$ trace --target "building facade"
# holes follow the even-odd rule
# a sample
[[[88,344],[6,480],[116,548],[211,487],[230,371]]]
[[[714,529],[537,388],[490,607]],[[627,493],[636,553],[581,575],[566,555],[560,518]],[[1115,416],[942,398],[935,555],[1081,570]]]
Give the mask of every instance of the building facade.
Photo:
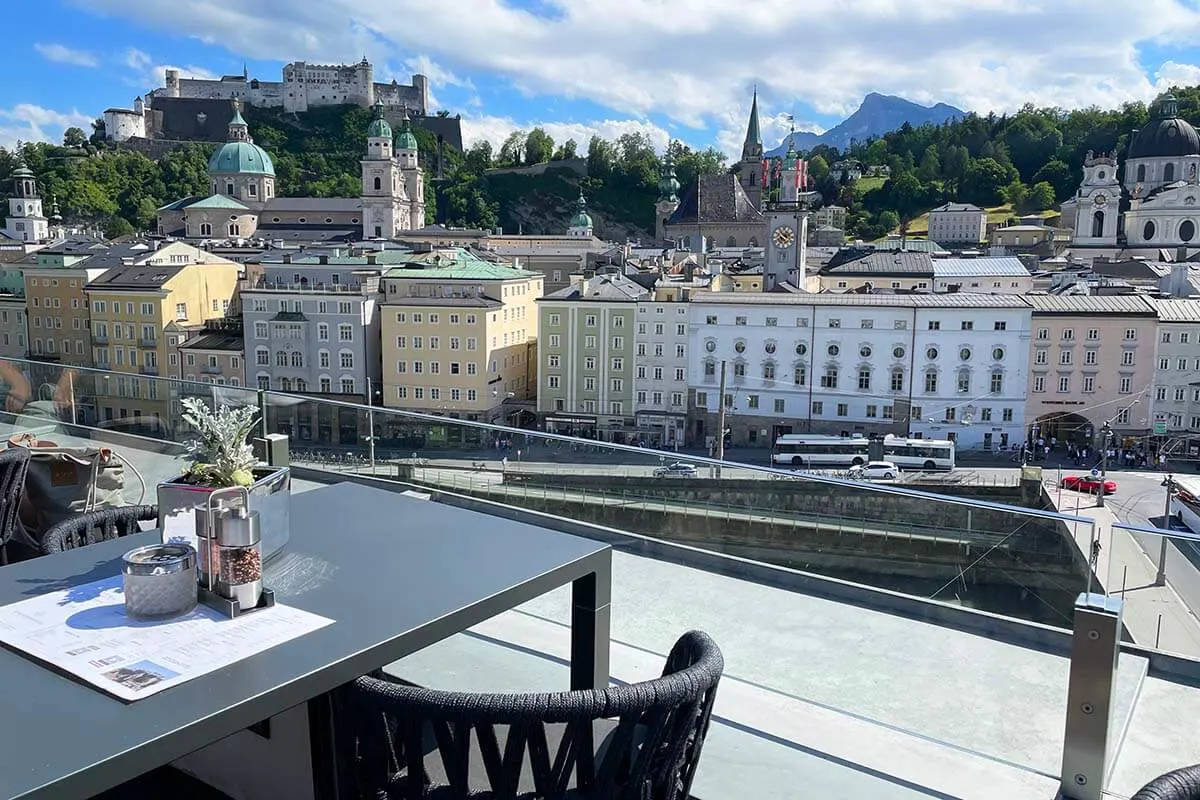
[[[24,279],[20,268],[0,267],[0,357],[22,359],[27,356],[28,348],[26,341],[27,330],[26,315],[26,303]]]
[[[649,300],[650,291],[620,273],[573,275],[573,285],[537,300],[540,336],[537,403],[539,417],[547,431],[620,442],[637,440],[636,403],[637,329],[639,301]]]
[[[650,447],[669,449],[685,446],[688,388],[688,366],[690,338],[688,306],[686,302],[662,300],[656,298],[637,302],[634,365],[634,406],[639,437]]]
[[[542,293],[542,275],[501,262],[485,260],[465,249],[447,249],[395,255],[381,281],[382,299],[381,322],[383,404],[389,407],[486,422],[512,421],[536,390],[533,361],[536,357],[539,327],[536,300]]]
[[[712,445],[719,410],[721,366],[725,364],[725,404],[734,446],[769,446],[783,433],[872,434],[955,439],[961,448],[1001,448],[1021,440],[1024,419],[1030,310],[1021,298],[1009,295],[962,294],[942,295],[812,295],[769,293],[702,293],[693,298],[690,317],[691,395],[689,439],[695,446]]]
[[[44,214],[43,204],[34,175],[23,163],[19,163],[13,174],[13,193],[9,200],[9,210],[5,227],[0,231],[0,235],[20,242],[31,243],[42,242],[49,238],[50,221]]]
[[[928,231],[928,238],[940,244],[953,244],[974,245],[986,241],[987,225],[987,211],[973,204],[961,203],[948,203],[929,212]]]
[[[1153,383],[1154,387],[1151,409],[1152,428],[1155,434],[1170,437],[1182,437],[1189,440],[1200,434],[1200,299],[1155,299],[1150,301],[1157,312],[1158,326]],[[1195,458],[1200,452],[1187,454]]]
[[[1158,317],[1154,306],[1140,295],[1030,295],[1025,298],[1033,310],[1033,335],[1030,341],[1030,385],[1026,413],[1030,426],[1028,437],[1097,446],[1097,438],[1106,421],[1119,436],[1138,436],[1150,433]]]

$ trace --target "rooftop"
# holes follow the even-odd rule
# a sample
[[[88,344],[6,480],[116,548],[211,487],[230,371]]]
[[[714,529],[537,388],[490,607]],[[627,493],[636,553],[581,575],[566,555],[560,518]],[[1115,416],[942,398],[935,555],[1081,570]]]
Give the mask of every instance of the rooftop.
[[[633,302],[650,298],[650,293],[648,288],[632,278],[619,273],[606,273],[595,275],[584,280],[573,280],[572,284],[538,299],[538,302],[573,301],[602,301]]]
[[[931,213],[942,212],[951,212],[982,211],[985,210],[973,204],[965,203],[954,203],[950,202],[931,210]]]
[[[724,292],[702,292],[692,296],[692,304],[712,305],[865,306],[885,306],[911,308],[1023,308],[1028,307],[1022,296],[978,293],[887,294],[802,293]]]
[[[980,257],[978,258],[938,258],[933,260],[932,265],[935,277],[1009,276],[1014,277],[1030,277],[1030,272],[1017,257]]]
[[[385,273],[384,277],[388,279],[404,278],[474,280],[513,280],[544,277],[542,273],[518,268],[507,263],[488,260],[466,248],[438,249],[423,253],[384,251],[378,255],[392,254],[388,263],[395,265]]]
[[[1160,299],[1152,298],[1148,300],[1156,311],[1160,320],[1164,322],[1185,322],[1189,323],[1200,322],[1200,301],[1183,299]]]
[[[724,173],[703,176],[695,183],[689,186],[680,204],[666,223],[671,226],[704,223],[748,223],[761,224],[764,219],[760,211],[754,207],[735,175]]]
[[[1033,309],[1035,314],[1068,314],[1073,315],[1110,314],[1156,316],[1155,307],[1143,295],[1133,294],[1107,295],[1063,295],[1027,294],[1023,297]]]

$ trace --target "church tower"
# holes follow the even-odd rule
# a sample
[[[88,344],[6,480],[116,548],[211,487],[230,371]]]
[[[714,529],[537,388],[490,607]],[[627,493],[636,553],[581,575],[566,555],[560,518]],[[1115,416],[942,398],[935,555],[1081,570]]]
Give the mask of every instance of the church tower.
[[[660,174],[659,195],[655,207],[656,216],[655,229],[656,242],[665,243],[665,225],[679,205],[678,191],[680,186],[676,176],[670,143],[665,153]]]
[[[1117,178],[1117,161],[1115,153],[1095,155],[1089,150],[1083,163],[1084,178],[1076,196],[1076,215],[1073,242],[1077,245],[1086,245],[1115,247],[1117,243],[1120,201],[1122,196],[1122,188]]]
[[[761,137],[757,101],[757,89],[755,88],[741,159],[738,169],[739,179],[744,191],[756,210],[761,208],[763,199],[762,185],[763,179],[763,146]]]
[[[376,103],[374,107],[374,117],[367,130],[367,146],[365,158],[361,160],[362,175],[363,239],[378,238],[391,238],[400,230],[408,229],[410,220],[407,213],[407,198],[399,163],[393,152],[393,132],[385,118],[382,104]]]
[[[418,230],[425,227],[426,206],[424,192],[424,179],[423,172],[419,165],[419,153],[417,140],[411,129],[407,106],[403,110],[402,128],[396,140],[396,155],[406,196],[409,202],[407,219],[402,219],[403,228],[410,230]]]
[[[592,217],[587,213],[586,206],[586,201],[581,188],[580,193],[576,206],[576,214],[570,221],[568,226],[567,235],[572,237],[589,238],[593,236],[594,227]]]
[[[763,272],[764,276],[764,291],[771,291],[781,284],[788,282],[799,288],[804,288],[808,223],[809,214],[800,191],[801,178],[798,157],[789,135],[789,146],[781,164],[778,199],[766,203],[767,235]]]
[[[23,242],[40,242],[49,237],[48,221],[43,215],[42,200],[38,192],[35,176],[21,161],[12,176],[14,183],[12,196],[9,200],[9,213],[3,233],[9,238]]]

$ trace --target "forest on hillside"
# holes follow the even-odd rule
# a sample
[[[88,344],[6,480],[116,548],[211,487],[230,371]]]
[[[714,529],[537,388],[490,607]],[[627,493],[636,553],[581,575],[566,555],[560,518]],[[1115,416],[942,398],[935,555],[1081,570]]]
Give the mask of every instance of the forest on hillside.
[[[849,235],[871,240],[901,227],[929,208],[953,200],[992,206],[1009,203],[1014,212],[1047,210],[1075,193],[1086,152],[1124,151],[1132,131],[1146,124],[1151,112],[1138,101],[1111,110],[1025,107],[1010,115],[971,115],[941,125],[905,126],[878,139],[856,144],[846,153],[822,146],[808,153],[810,174],[825,203],[847,206]],[[448,147],[428,219],[456,226],[515,229],[523,224],[526,233],[559,232],[581,187],[594,211],[630,229],[650,232],[663,159],[645,135],[630,133],[611,141],[594,136],[585,146],[573,140],[555,142],[542,128],[515,132],[496,150],[485,140],[461,152]],[[0,201],[12,190],[8,177],[21,159],[37,174],[43,192],[68,222],[94,225],[112,236],[154,229],[156,209],[178,198],[207,192],[206,168],[211,146],[189,143],[156,160],[104,143],[98,124],[90,137],[77,127],[67,130],[62,144],[23,143],[11,150],[0,149]],[[371,112],[348,106],[316,109],[300,117],[269,109],[245,109],[254,140],[269,152],[275,163],[279,196],[357,196],[360,192],[359,165]],[[696,150],[674,141],[670,146],[678,179],[685,192],[698,176],[727,169],[726,156],[712,148]],[[833,181],[829,165],[848,156],[869,165],[889,165],[891,177],[883,183]],[[542,175],[488,174],[488,169],[550,162],[585,156],[589,175],[581,179],[568,170],[549,169]],[[1200,126],[1200,87],[1175,88],[1181,116]],[[415,126],[422,165],[431,179],[437,173],[436,142],[431,133]]]

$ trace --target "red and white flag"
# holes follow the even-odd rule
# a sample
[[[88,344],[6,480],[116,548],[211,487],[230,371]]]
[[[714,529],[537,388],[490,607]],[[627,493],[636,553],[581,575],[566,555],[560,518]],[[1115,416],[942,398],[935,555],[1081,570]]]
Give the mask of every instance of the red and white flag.
[[[764,158],[762,164],[763,185],[768,188],[771,180],[770,162],[768,158]]]

